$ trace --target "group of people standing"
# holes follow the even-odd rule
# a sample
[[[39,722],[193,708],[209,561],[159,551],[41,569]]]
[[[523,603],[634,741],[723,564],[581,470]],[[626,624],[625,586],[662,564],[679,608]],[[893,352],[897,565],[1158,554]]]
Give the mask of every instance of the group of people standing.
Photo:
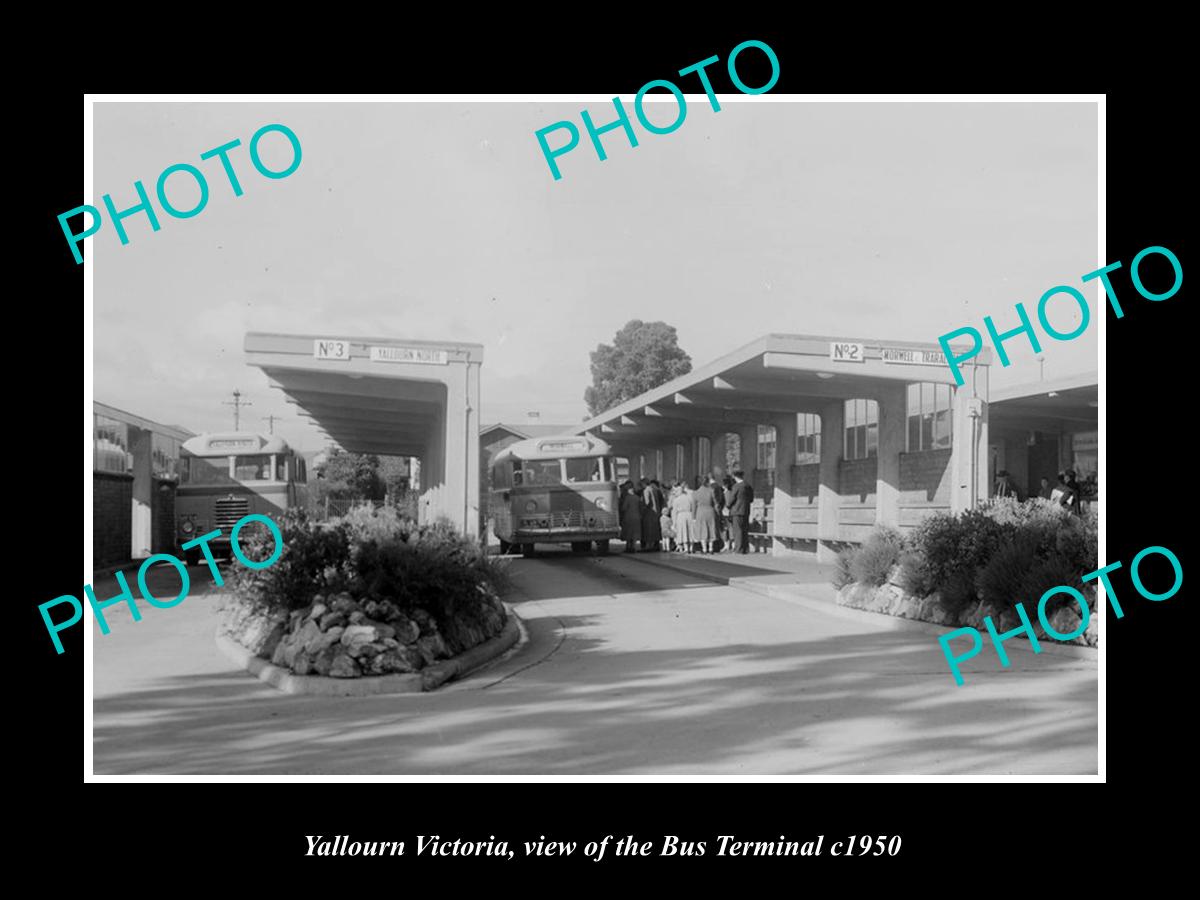
[[[622,539],[626,545],[626,552],[667,550],[683,553],[749,552],[749,517],[754,496],[752,486],[744,480],[744,471],[738,470],[721,480],[711,475],[696,476],[690,483],[679,479],[666,490],[657,479],[640,479],[637,484],[627,480],[620,488],[619,513]]]
[[[1078,516],[1082,510],[1082,486],[1078,483],[1075,469],[1069,469],[1059,473],[1053,485],[1047,477],[1040,478],[1040,488],[1037,496],[1067,508]],[[997,482],[993,495],[999,497],[1011,497],[1019,501],[1024,499],[1006,470],[1000,470],[997,474]]]

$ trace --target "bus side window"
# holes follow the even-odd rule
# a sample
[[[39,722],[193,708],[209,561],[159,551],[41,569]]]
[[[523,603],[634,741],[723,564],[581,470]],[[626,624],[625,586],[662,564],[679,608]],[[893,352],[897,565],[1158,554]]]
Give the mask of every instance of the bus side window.
[[[306,466],[304,458],[297,455],[296,460],[296,479],[297,483],[306,483]]]
[[[521,486],[523,483],[523,471],[519,462],[515,461],[511,463],[512,467],[512,482],[513,486]]]

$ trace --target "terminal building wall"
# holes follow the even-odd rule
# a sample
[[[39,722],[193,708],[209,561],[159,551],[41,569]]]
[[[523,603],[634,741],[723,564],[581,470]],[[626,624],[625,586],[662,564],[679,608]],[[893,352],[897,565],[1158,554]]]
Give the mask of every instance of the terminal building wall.
[[[132,536],[132,526],[133,478],[130,474],[100,471],[93,471],[93,564],[95,568],[104,568],[122,563],[129,559]]]

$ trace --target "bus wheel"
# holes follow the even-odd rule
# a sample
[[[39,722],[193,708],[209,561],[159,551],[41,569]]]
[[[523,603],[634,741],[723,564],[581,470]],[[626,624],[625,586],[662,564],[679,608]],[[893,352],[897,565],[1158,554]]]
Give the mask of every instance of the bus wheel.
[[[185,551],[184,552],[186,565],[189,567],[194,567],[200,564],[200,551],[196,549],[190,549]]]
[[[572,552],[577,554],[589,552],[590,547],[590,542],[584,541],[580,542],[571,542],[571,548]]]
[[[526,558],[531,558],[535,556],[535,543],[526,543],[521,545],[522,554]]]
[[[609,552],[609,540],[599,540],[595,542],[597,555],[607,555]]]
[[[499,542],[500,551],[501,555],[507,555],[511,552],[513,545],[504,539],[500,537]]]

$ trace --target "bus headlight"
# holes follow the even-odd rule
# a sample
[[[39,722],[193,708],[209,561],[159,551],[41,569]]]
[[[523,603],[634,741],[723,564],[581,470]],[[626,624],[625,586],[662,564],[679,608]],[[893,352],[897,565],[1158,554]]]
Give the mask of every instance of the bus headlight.
[[[180,526],[180,530],[185,534],[192,534],[195,529],[195,525],[191,519],[184,519]]]
[[[525,506],[525,512],[533,512],[537,510],[538,506],[536,500],[529,500]]]
[[[604,498],[596,498],[594,501],[594,505],[601,510],[606,510],[606,502]]]

